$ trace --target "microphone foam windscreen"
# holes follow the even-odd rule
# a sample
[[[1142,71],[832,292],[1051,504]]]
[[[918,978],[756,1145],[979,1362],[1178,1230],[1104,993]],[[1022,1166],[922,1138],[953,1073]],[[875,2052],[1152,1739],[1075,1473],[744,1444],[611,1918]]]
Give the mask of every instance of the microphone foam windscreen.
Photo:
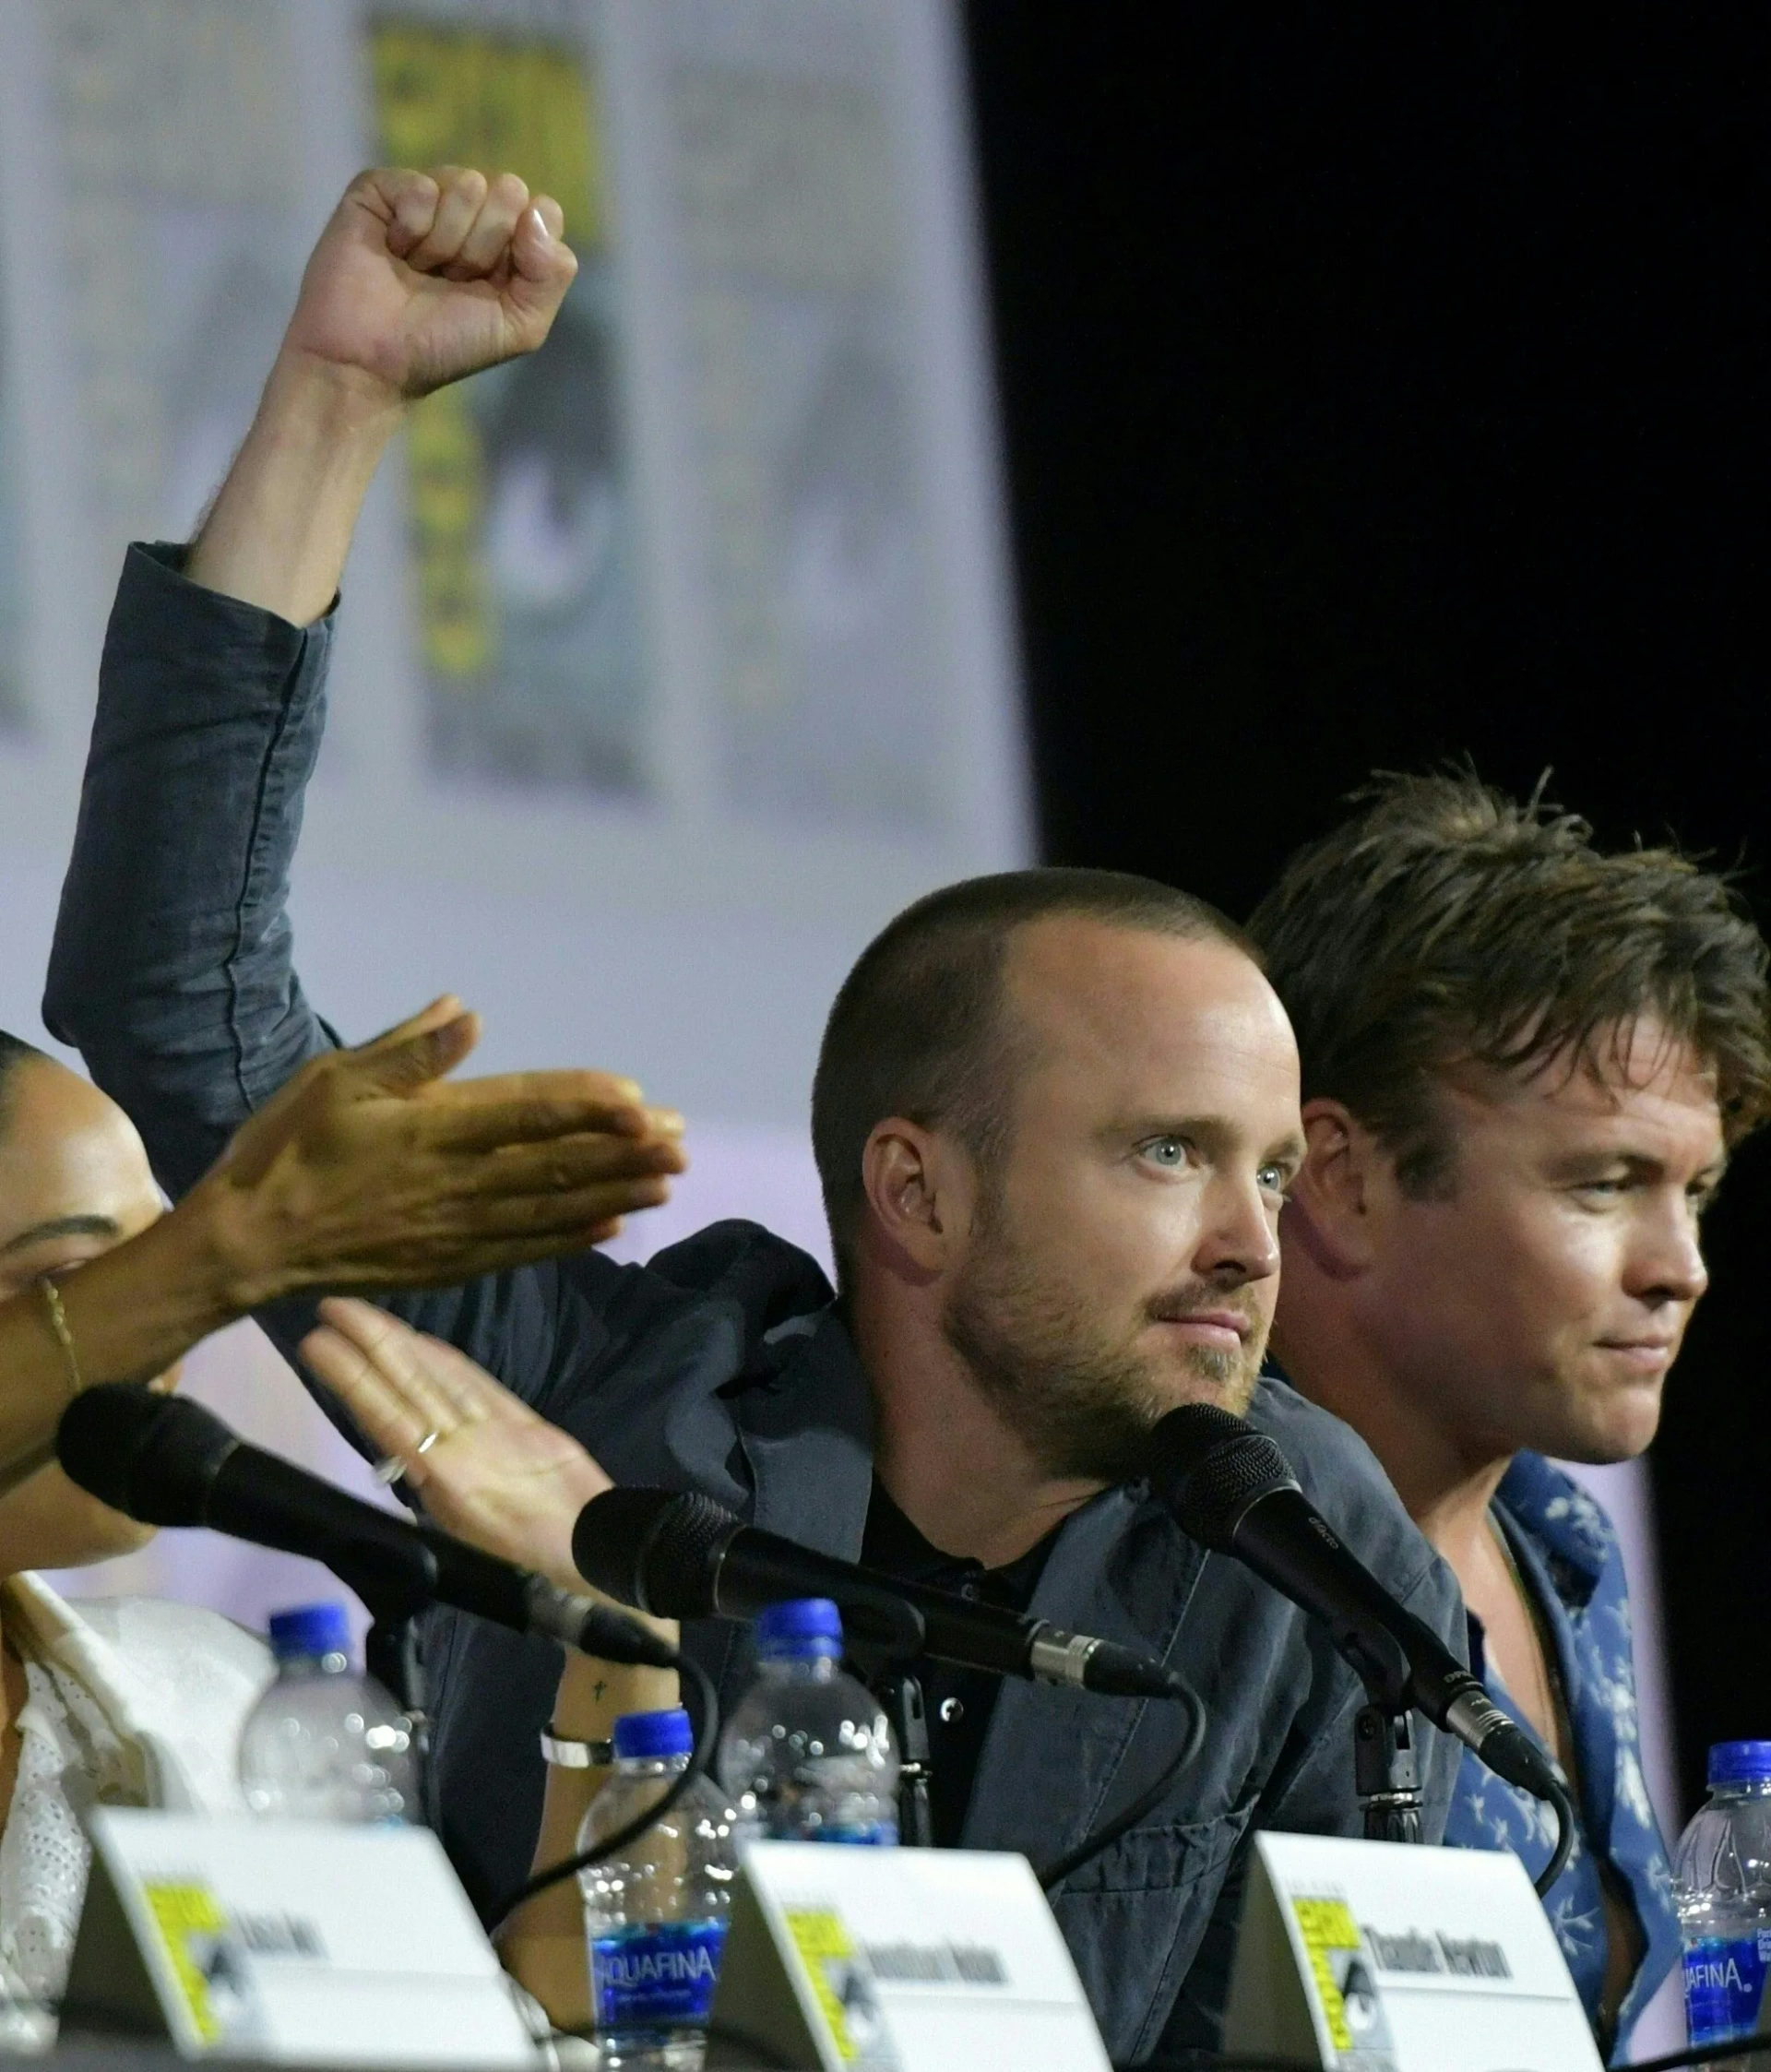
[[[140,1382],[95,1387],[77,1395],[63,1413],[56,1438],[57,1459],[71,1481],[104,1503],[144,1523],[175,1526],[202,1524],[213,1476],[239,1441],[227,1426],[196,1403],[160,1394]]]
[[[695,1617],[712,1615],[719,1553],[742,1520],[706,1496],[644,1487],[618,1487],[605,1492],[583,1507],[573,1530],[573,1556],[577,1572],[593,1587],[628,1605],[663,1617]]]
[[[676,1495],[660,1517],[642,1557],[643,1607],[657,1615],[687,1618],[713,1615],[717,1610],[717,1583],[720,1555],[734,1532],[743,1528],[740,1518],[699,1493]]]
[[[1276,1491],[1298,1486],[1288,1462],[1276,1442],[1230,1412],[1210,1404],[1189,1404],[1166,1413],[1152,1429],[1149,1439],[1149,1473],[1154,1493],[1170,1506],[1185,1532],[1206,1547],[1229,1552],[1231,1533],[1252,1502]]]
[[[643,1593],[640,1578],[640,1555],[661,1510],[673,1499],[674,1493],[642,1487],[615,1487],[602,1493],[584,1506],[573,1527],[572,1550],[576,1570],[594,1588],[627,1605],[639,1606]]]

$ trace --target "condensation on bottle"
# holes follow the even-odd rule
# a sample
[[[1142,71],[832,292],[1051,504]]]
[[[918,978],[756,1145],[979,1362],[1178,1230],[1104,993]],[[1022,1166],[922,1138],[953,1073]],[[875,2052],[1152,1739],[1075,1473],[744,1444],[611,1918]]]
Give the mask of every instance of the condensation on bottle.
[[[897,1797],[899,1760],[886,1714],[865,1686],[841,1670],[842,1629],[838,1607],[827,1599],[794,1600],[767,1608],[754,1623],[757,1673],[722,1733],[718,1766],[721,1784],[739,1810],[746,1833],[768,1839],[889,1845],[897,1841]]]
[[[347,1614],[342,1604],[329,1602],[281,1611],[270,1616],[268,1637],[279,1672],[242,1729],[238,1768],[243,1792],[249,1810],[263,1816],[369,1824],[419,1820],[419,1781],[411,1721],[380,1685],[353,1667]]]
[[[1709,1798],[1687,1827],[1678,1850],[1672,1887],[1682,1929],[1686,2019],[1692,2046],[1729,2043],[1752,2035],[1760,2029],[1766,1978],[1771,1974],[1771,1740],[1724,1742],[1710,1748],[1707,1769]]]

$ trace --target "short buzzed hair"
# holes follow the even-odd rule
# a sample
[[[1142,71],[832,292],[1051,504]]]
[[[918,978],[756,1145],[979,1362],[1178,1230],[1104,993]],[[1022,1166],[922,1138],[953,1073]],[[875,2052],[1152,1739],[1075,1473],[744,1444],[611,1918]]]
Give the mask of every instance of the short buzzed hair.
[[[1206,902],[1154,880],[1117,872],[1047,867],[972,878],[932,893],[900,913],[867,947],[841,986],[827,1021],[813,1085],[812,1139],[840,1280],[846,1281],[863,1205],[862,1156],[875,1125],[890,1115],[955,1133],[984,1171],[992,1171],[1008,1139],[1012,1092],[1022,1055],[1000,1009],[1007,947],[1016,932],[1042,918],[1075,915],[1115,927],[1183,938],[1220,940],[1260,961],[1243,933]]]
[[[0,1133],[4,1133],[9,1122],[13,1084],[18,1069],[29,1062],[50,1062],[47,1054],[22,1039],[0,1029]]]
[[[1650,1017],[1714,1074],[1725,1137],[1730,1147],[1771,1115],[1771,1007],[1765,942],[1729,881],[1667,846],[1601,851],[1586,822],[1546,801],[1543,784],[1523,804],[1484,785],[1471,770],[1379,776],[1349,802],[1355,810],[1324,838],[1296,851],[1248,923],[1300,1042],[1303,1098],[1338,1099],[1375,1134],[1396,1161],[1399,1182],[1414,1194],[1439,1191],[1449,1182],[1453,1151],[1434,1094],[1444,1073],[1465,1064],[1526,1073],[1559,1060],[1598,1070],[1614,1059],[1620,1034]]]

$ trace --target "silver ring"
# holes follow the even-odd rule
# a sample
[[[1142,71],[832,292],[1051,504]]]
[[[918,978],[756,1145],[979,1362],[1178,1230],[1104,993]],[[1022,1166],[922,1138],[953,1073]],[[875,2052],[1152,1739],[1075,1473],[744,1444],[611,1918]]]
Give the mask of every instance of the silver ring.
[[[389,1454],[376,1463],[372,1471],[374,1480],[382,1486],[389,1486],[410,1473],[410,1462],[407,1458]],[[423,1456],[447,1435],[433,1427],[423,1436],[413,1450],[415,1458]]]

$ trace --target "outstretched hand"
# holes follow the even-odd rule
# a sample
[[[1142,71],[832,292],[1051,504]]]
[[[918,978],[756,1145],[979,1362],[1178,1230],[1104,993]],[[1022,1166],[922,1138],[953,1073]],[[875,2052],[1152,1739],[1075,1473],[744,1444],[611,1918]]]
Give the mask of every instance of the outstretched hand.
[[[434,1523],[487,1553],[541,1573],[568,1590],[588,1590],[572,1564],[571,1530],[583,1506],[612,1486],[610,1479],[577,1441],[529,1409],[458,1350],[362,1301],[336,1298],[321,1304],[322,1325],[303,1340],[299,1352],[308,1369],[343,1402],[368,1440],[398,1467]]]
[[[679,1115],[647,1106],[633,1081],[592,1071],[529,1072],[453,1083],[444,1078],[478,1042],[479,1019],[448,996],[371,1043],[315,1057],[237,1134],[222,1159],[188,1198],[229,1267],[237,1306],[244,1310],[301,1290],[410,1288],[447,1284],[607,1241],[626,1213],[664,1202],[672,1175],[684,1169]]]
[[[445,166],[429,173],[381,168],[361,173],[345,195],[309,259],[283,351],[351,373],[392,401],[410,400],[482,368],[533,350],[544,340],[576,270],[576,259],[564,239],[560,205],[507,172],[490,179],[476,169]]]

